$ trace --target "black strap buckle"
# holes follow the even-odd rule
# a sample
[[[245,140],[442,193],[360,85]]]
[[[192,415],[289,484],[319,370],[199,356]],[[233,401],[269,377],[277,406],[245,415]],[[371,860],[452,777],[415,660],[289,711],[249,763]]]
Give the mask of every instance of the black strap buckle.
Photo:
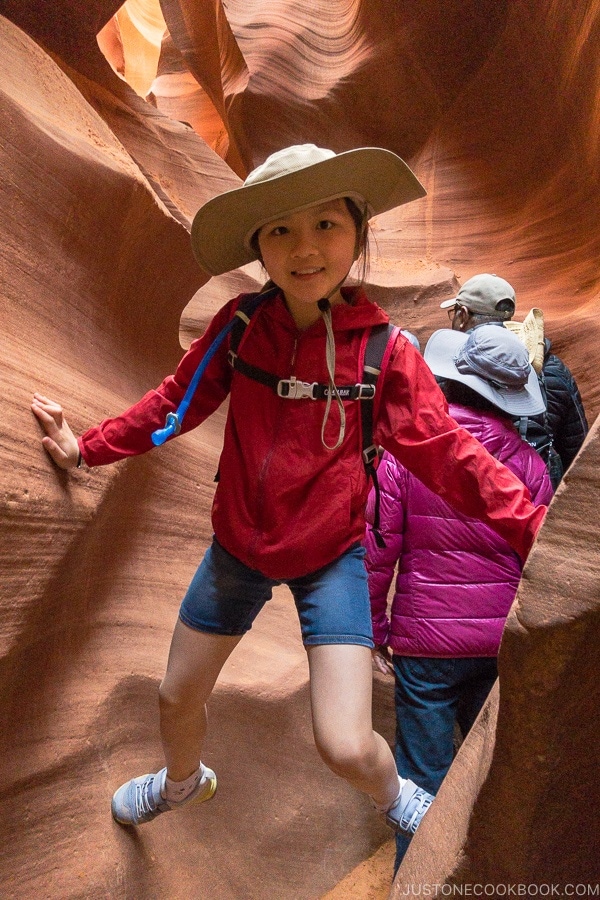
[[[357,399],[361,400],[366,399],[370,400],[374,398],[376,392],[376,388],[374,384],[368,384],[363,383],[355,385],[358,390]]]
[[[378,448],[375,444],[371,444],[371,445],[363,450],[362,455],[365,466],[371,466],[374,462],[378,455]]]

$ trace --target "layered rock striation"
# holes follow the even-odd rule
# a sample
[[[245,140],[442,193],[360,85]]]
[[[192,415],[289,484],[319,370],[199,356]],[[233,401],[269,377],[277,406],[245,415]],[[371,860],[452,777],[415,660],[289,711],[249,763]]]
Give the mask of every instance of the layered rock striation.
[[[119,412],[172,371],[183,349],[227,298],[262,281],[258,265],[210,281],[193,260],[189,240],[190,220],[203,201],[235,185],[271,151],[308,140],[338,150],[364,145],[382,145],[406,158],[428,189],[427,198],[374,220],[369,294],[423,341],[446,321],[438,305],[474,272],[495,271],[516,287],[519,319],[534,305],[544,308],[547,333],[576,376],[592,423],[600,406],[598,367],[599,2],[558,3],[490,0],[385,3],[381,0],[218,2],[138,0],[121,11],[119,0],[0,1],[0,253],[4,404],[1,429],[0,673],[3,813],[0,879],[5,897],[99,897],[244,900],[321,898],[390,836],[364,799],[329,775],[312,747],[306,665],[291,599],[282,589],[228,664],[213,698],[207,760],[220,774],[219,792],[211,803],[129,834],[110,820],[110,794],[124,779],[160,764],[156,693],[181,597],[210,538],[210,511],[223,422],[222,412],[193,433],[147,456],[102,469],[64,474],[46,457],[28,404],[36,389],[62,402],[75,432]],[[491,698],[406,857],[392,897],[414,885],[598,880],[594,739],[599,723],[594,674],[598,639],[597,431],[593,432],[556,499],[524,576],[502,645],[500,691]],[[375,725],[392,741],[392,698],[386,685],[375,682]]]

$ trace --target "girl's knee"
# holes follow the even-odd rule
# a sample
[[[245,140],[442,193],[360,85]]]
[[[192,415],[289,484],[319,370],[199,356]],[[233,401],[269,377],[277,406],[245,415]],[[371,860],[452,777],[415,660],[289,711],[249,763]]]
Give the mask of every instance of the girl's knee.
[[[325,764],[336,774],[342,777],[351,777],[370,772],[376,764],[377,756],[377,751],[374,739],[367,737],[323,739],[316,739],[316,747]]]
[[[165,710],[173,707],[177,705],[177,701],[178,699],[177,694],[165,679],[159,685],[158,693],[160,710]]]
[[[159,697],[159,704],[161,711],[177,710],[188,706],[192,704],[197,705],[198,701],[197,690],[194,685],[178,682],[174,682],[166,676],[159,685],[158,693]]]

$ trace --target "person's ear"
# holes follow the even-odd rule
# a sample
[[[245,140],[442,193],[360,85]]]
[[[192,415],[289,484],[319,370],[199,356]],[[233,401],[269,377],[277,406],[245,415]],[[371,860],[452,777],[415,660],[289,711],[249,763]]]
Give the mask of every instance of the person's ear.
[[[456,313],[455,320],[457,322],[457,326],[456,330],[464,331],[467,328],[470,317],[470,312],[465,306],[459,305],[458,309]]]

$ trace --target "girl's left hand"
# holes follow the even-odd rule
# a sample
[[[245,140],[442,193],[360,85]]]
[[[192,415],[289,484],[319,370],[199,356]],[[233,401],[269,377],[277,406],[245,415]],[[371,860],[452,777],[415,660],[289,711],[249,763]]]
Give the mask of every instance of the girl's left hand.
[[[384,646],[377,646],[371,651],[374,670],[379,672],[384,675],[388,675],[393,676],[394,672],[392,663],[388,648]]]

